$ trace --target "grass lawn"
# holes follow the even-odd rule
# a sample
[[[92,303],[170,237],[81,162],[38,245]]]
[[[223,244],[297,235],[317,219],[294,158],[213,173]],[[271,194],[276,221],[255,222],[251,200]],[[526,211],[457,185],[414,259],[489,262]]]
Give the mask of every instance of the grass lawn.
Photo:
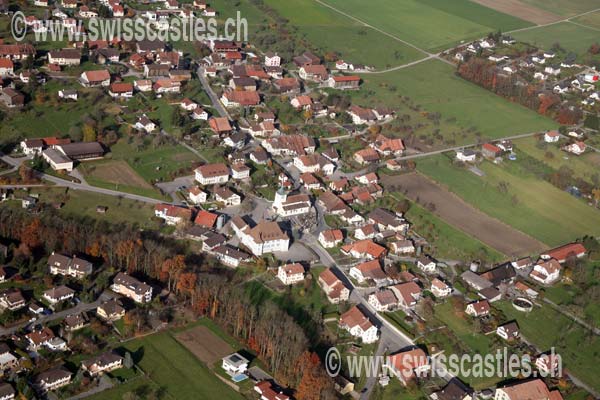
[[[402,39],[427,50],[438,51],[447,48],[464,40],[477,38],[499,29],[506,31],[531,26],[530,23],[466,0],[454,0],[450,2],[445,0],[375,0],[367,3],[356,0],[325,0],[325,2],[343,11]]]
[[[474,84],[457,77],[453,67],[435,59],[412,67],[383,74],[373,75],[361,75],[364,82],[360,91],[350,93],[356,104],[373,106],[377,104],[386,105],[404,114],[402,96],[407,96],[426,113],[441,113],[440,125],[436,127],[446,139],[452,138],[456,144],[474,143],[478,137],[475,131],[480,131],[480,137],[490,139],[555,128],[556,124],[551,120],[524,107],[508,101]]]
[[[154,214],[152,205],[144,203],[91,192],[70,190],[67,193],[65,188],[32,188],[31,193],[40,193],[40,202],[52,204],[59,202],[64,202],[64,207],[58,211],[67,215],[73,215],[81,217],[89,217],[98,220],[105,220],[114,223],[126,223],[137,224],[142,227],[157,229],[156,223],[151,220]],[[98,214],[95,208],[99,205],[108,207],[106,214]],[[13,203],[20,208],[20,203]],[[17,196],[21,193],[17,191]]]
[[[600,391],[600,384],[596,368],[597,361],[600,356],[600,338],[591,334],[583,328],[548,306],[537,307],[530,313],[522,313],[514,309],[509,302],[501,301],[493,305],[503,311],[508,320],[517,320],[522,335],[534,344],[542,351],[547,351],[554,347],[563,360],[563,369],[567,369],[580,379],[595,389]]]
[[[562,0],[521,0],[521,1],[547,11],[564,16],[571,16],[586,12],[595,9],[599,7],[597,0],[570,0],[566,1]]]
[[[143,377],[139,377],[141,378],[134,379],[123,384],[115,386],[114,388],[100,392],[100,393],[87,397],[86,398],[90,400],[123,400],[125,393],[140,391],[140,392],[145,391],[148,389],[156,389],[159,387],[149,379]]]
[[[149,376],[149,378],[159,386],[164,387],[170,396],[177,399],[192,398],[217,398],[226,400],[233,399],[243,399],[243,397],[234,391],[214,376],[212,372],[192,354],[174,339],[170,332],[165,332],[148,336],[125,343],[124,347],[132,352],[133,359]]]
[[[551,246],[557,246],[588,234],[600,235],[600,212],[544,181],[538,179],[507,161],[501,167],[485,161],[479,168],[486,174],[482,178],[466,170],[453,166],[447,156],[443,155],[420,160],[417,164],[418,170],[445,186],[460,197],[486,213],[518,229]],[[499,188],[499,184],[507,184],[507,192],[502,192]]]
[[[375,400],[395,400],[399,399],[406,400],[420,400],[426,398],[425,394],[421,390],[417,389],[408,389],[400,383],[400,381],[396,378],[391,378],[389,385],[383,388],[377,384],[371,398]]]
[[[589,28],[569,22],[564,22],[556,24],[514,33],[516,39],[544,49],[550,49],[555,43],[559,43],[561,47],[567,51],[571,51],[580,54],[586,53],[590,46],[598,41],[600,34],[597,29]]]
[[[275,9],[280,15],[289,20],[291,25],[297,28],[300,36],[305,38],[324,53],[331,52],[339,52],[344,60],[354,63],[360,63],[380,68],[400,65],[424,57],[425,54],[373,29],[369,28],[322,5],[313,0],[296,0],[288,1],[266,0],[267,4]]]
[[[119,142],[111,147],[111,158],[114,160],[124,160],[147,182],[151,182],[157,180],[170,180],[170,174],[175,173],[181,169],[189,169],[192,162],[199,160],[196,156],[184,147],[179,145],[165,145],[155,148],[151,145],[138,151],[124,140],[120,140]]]
[[[476,239],[450,225],[419,205],[412,203],[410,208],[405,216],[410,221],[413,226],[415,231],[426,237],[434,250],[433,255],[439,259],[461,260],[468,259],[480,259],[492,262],[498,262],[505,258],[505,256]]]
[[[447,301],[435,307],[435,314],[436,318],[445,324],[449,329],[453,331],[458,338],[471,349],[473,353],[487,354],[491,350],[492,342],[489,336],[486,336],[480,333],[475,333],[469,316],[464,319],[457,317],[454,312],[452,304],[448,301]]]

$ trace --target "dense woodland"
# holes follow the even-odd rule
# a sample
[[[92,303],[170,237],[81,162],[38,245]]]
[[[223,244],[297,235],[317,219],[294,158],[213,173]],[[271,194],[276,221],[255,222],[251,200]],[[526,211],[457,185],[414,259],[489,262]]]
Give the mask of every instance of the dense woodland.
[[[79,253],[95,260],[95,264],[126,271],[147,281],[157,283],[174,293],[178,300],[187,304],[200,316],[208,316],[256,353],[280,383],[298,389],[294,396],[300,400],[334,398],[332,381],[326,374],[319,357],[313,350],[318,344],[310,342],[302,326],[280,306],[268,300],[258,303],[253,297],[253,292],[228,269],[222,269],[210,260],[191,253],[181,243],[124,225],[114,225],[89,219],[83,220],[65,218],[52,211],[37,215],[14,209],[0,208],[0,237],[10,241],[14,256],[13,264],[19,268],[21,274],[27,274],[28,266],[34,265],[53,251],[75,254]]]

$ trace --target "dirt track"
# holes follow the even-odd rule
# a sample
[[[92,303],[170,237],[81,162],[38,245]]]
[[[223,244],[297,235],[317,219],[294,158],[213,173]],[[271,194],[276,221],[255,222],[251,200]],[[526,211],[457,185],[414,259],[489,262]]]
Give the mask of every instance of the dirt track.
[[[383,177],[382,182],[385,188],[391,185],[399,186],[401,192],[408,191],[406,195],[409,199],[414,200],[418,197],[421,204],[431,203],[435,205],[435,214],[447,222],[507,256],[521,256],[538,253],[547,248],[544,244],[529,236],[480,211],[426,177],[418,173],[410,173],[401,175]]]
[[[560,20],[564,18],[549,12],[527,4],[519,0],[473,0],[477,3],[496,10],[519,18],[523,20],[531,22],[538,25],[546,24]]]

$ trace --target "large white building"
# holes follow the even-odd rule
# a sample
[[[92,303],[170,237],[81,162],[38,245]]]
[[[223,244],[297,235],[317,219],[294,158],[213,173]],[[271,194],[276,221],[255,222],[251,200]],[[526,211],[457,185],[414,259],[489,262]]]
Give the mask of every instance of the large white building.
[[[239,216],[232,217],[232,226],[241,243],[249,249],[255,256],[261,256],[266,253],[287,251],[289,247],[290,238],[281,228],[277,222],[269,221],[261,221],[252,227]]]
[[[152,287],[124,273],[120,272],[115,277],[111,289],[115,292],[130,298],[139,303],[147,303],[151,301],[152,297]]]
[[[198,167],[195,171],[195,180],[204,185],[209,185],[226,183],[229,179],[230,173],[229,167],[223,163],[218,163],[214,164],[209,164]]]
[[[311,206],[310,196],[304,194],[300,194],[289,196],[284,188],[280,188],[276,193],[272,208],[274,212],[283,217],[305,214],[310,212]]]

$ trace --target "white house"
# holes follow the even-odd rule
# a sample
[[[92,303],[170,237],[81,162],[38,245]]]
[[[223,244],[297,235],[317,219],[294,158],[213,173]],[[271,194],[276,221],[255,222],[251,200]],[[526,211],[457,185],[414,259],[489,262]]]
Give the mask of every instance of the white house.
[[[422,256],[417,259],[417,267],[424,272],[431,274],[431,273],[435,273],[437,267],[436,263],[431,257],[427,256]]]
[[[537,263],[530,274],[530,278],[534,279],[539,282],[543,284],[548,285],[553,283],[559,279],[560,275],[561,267],[559,262],[555,259],[551,259],[541,263]]]
[[[449,296],[452,292],[452,288],[446,283],[440,279],[438,278],[434,278],[431,282],[431,292],[438,298],[443,298]]]
[[[284,285],[291,285],[300,282],[304,280],[304,275],[305,271],[303,266],[299,263],[293,263],[291,264],[287,264],[279,267],[278,270],[277,276]]]
[[[157,129],[157,128],[156,124],[145,115],[142,115],[138,120],[134,126],[137,130],[144,131],[147,133],[150,133]]]
[[[474,317],[479,317],[488,315],[490,311],[490,303],[486,300],[479,300],[481,301],[476,301],[468,304],[465,310],[466,313]]]
[[[246,372],[248,368],[250,362],[244,357],[238,353],[234,353],[223,358],[222,361],[222,367],[229,375],[234,376],[242,374]]]
[[[586,149],[586,145],[584,142],[578,141],[564,147],[563,149],[566,151],[576,155],[580,155],[584,153]]]
[[[130,298],[139,303],[147,303],[151,301],[152,297],[152,287],[120,271],[115,277],[111,286],[111,290]]]
[[[199,189],[199,187],[195,186],[191,188],[190,187],[188,194],[189,199],[195,204],[201,204],[206,202],[207,200],[207,193],[203,191]]]
[[[560,137],[560,136],[559,132],[555,131],[549,131],[544,134],[544,141],[548,143],[554,143],[559,141]]]
[[[498,326],[496,330],[496,334],[505,340],[511,340],[517,338],[519,335],[519,328],[517,323],[513,321],[502,325]]]
[[[377,328],[361,310],[356,305],[340,317],[339,327],[349,332],[352,336],[360,338],[365,344],[376,342],[379,338]]]
[[[467,149],[463,149],[465,150],[457,150],[456,153],[456,159],[460,161],[465,162],[471,163],[476,161],[477,155],[474,151]]]
[[[277,53],[267,52],[265,55],[264,62],[265,66],[270,67],[279,67],[281,63],[281,59],[279,55]]]
[[[318,239],[320,244],[325,248],[332,248],[336,246],[343,241],[343,234],[341,230],[337,229],[332,229],[328,230],[320,231]]]

